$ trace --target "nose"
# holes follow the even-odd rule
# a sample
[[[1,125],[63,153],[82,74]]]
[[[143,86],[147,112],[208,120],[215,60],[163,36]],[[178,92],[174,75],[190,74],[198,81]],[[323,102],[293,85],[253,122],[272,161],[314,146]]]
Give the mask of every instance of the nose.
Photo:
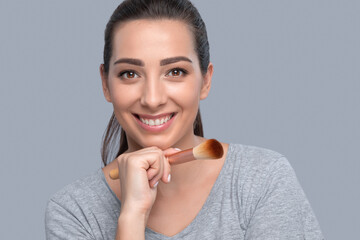
[[[163,82],[161,79],[154,77],[148,77],[145,81],[145,83],[143,87],[143,90],[140,102],[143,106],[148,108],[152,110],[157,110],[157,109],[165,104],[167,100],[166,90]]]

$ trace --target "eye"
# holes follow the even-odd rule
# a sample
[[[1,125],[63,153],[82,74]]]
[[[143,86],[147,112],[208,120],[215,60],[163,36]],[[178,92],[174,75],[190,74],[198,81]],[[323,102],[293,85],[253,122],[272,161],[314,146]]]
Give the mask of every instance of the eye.
[[[119,77],[125,79],[133,79],[139,77],[139,75],[135,72],[131,70],[128,70],[120,72]]]
[[[179,68],[175,68],[171,70],[170,70],[167,75],[167,76],[174,77],[179,77],[187,74],[187,71],[183,69]]]

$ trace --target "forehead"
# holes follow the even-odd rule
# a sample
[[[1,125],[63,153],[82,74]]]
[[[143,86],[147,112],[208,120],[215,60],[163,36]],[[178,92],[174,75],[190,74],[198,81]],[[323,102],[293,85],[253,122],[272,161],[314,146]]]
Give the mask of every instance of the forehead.
[[[184,55],[190,57],[196,57],[193,33],[192,32],[187,24],[178,20],[170,20],[166,19],[154,20],[140,19],[142,20],[133,20],[121,24],[115,28],[113,42],[113,57],[116,59],[120,57],[131,57],[143,59],[144,58],[163,58],[180,55]]]

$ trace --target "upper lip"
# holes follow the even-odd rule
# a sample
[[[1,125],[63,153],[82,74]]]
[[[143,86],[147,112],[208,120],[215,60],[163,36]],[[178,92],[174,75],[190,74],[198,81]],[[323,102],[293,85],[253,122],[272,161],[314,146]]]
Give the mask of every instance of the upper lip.
[[[175,114],[174,112],[169,112],[171,113],[165,113],[156,115],[142,114],[133,114],[136,116],[140,118],[149,119],[160,119],[160,118]]]

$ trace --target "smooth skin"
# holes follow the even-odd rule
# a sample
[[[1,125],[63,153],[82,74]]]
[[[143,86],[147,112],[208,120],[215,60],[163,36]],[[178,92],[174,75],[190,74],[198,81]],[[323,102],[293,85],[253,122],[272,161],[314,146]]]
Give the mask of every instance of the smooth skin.
[[[179,150],[191,148],[206,140],[193,134],[193,123],[201,100],[206,98],[210,90],[213,71],[213,66],[210,62],[206,75],[201,73],[198,57],[194,49],[194,41],[192,33],[187,25],[181,21],[171,20],[133,20],[117,26],[114,33],[113,50],[108,73],[105,73],[102,64],[100,70],[104,95],[107,101],[113,104],[115,116],[127,135],[129,149],[102,169],[110,187],[122,203],[118,224],[116,239],[145,239],[144,233],[146,227],[167,236],[174,236],[188,226],[203,206],[223,165],[228,145],[223,143],[225,153],[223,159],[194,161],[174,166],[169,165],[166,156]],[[158,116],[162,114],[174,116],[171,123],[166,129],[159,131],[151,131],[141,126],[138,117]],[[109,178],[109,171],[115,167],[119,168],[120,180],[113,180]]]

